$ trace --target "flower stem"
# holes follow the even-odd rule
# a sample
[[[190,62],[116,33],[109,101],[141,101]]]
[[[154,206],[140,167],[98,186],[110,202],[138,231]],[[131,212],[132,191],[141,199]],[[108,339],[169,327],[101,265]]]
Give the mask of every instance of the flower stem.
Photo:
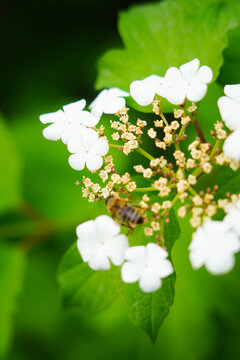
[[[119,148],[118,149],[122,147],[123,147],[123,145],[109,144],[109,147],[115,148]]]
[[[199,137],[203,143],[206,143],[207,142],[203,133],[199,124],[197,120],[197,115],[194,119],[193,117],[192,120],[194,124],[196,130],[199,136]]]
[[[159,113],[161,114],[159,114],[161,118],[166,126],[169,126],[169,124],[167,120],[162,112]]]
[[[139,147],[135,149],[137,150],[136,151],[140,153],[140,154],[144,156],[148,159],[150,160],[154,160],[155,158],[140,147]]]
[[[145,187],[143,188],[137,188],[134,190],[132,191],[135,192],[146,192],[157,191],[159,190],[154,187]]]
[[[189,191],[193,196],[197,196],[198,194],[190,185],[189,187]]]

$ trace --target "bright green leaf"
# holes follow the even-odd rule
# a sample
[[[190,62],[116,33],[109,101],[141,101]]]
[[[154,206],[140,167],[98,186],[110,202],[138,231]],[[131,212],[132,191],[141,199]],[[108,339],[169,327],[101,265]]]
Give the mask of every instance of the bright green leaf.
[[[0,183],[0,213],[6,211],[10,209],[18,203],[20,199],[20,176],[21,174],[20,167],[21,169],[19,155],[14,139],[11,134],[9,129],[1,117],[0,118],[0,166],[1,170]]]
[[[23,275],[24,261],[23,253],[18,249],[16,247],[0,244],[0,312],[0,358],[5,355],[9,347],[11,339],[12,331],[12,317],[16,309],[16,302],[21,288]]]
[[[110,306],[117,296],[116,280],[119,276],[118,270],[112,266],[111,270],[107,271],[94,271],[90,269],[87,263],[84,264],[75,243],[65,254],[59,268],[58,278],[64,307],[82,307],[93,313],[103,310]]]
[[[170,66],[178,66],[197,57],[200,59],[201,64],[206,64],[212,68],[214,75],[214,80],[218,76],[219,70],[223,62],[222,53],[227,44],[227,39],[226,35],[229,29],[235,25],[233,18],[226,5],[217,1],[210,4],[209,1],[166,1],[158,3],[134,7],[127,11],[121,14],[119,21],[119,31],[126,48],[117,50],[110,50],[99,60],[99,73],[96,84],[96,88],[100,89],[104,87],[119,87],[125,90],[129,90],[130,83],[135,80],[143,78],[152,74],[163,76]]]

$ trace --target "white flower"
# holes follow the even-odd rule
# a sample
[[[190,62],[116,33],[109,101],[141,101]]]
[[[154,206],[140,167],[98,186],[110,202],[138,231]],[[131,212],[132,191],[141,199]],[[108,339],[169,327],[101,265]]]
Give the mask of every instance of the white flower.
[[[75,136],[70,139],[68,143],[68,150],[74,154],[69,157],[69,163],[72,168],[76,170],[82,170],[85,166],[91,171],[95,171],[102,167],[103,161],[102,157],[108,153],[109,147],[107,140],[100,138],[97,132],[92,129],[84,128],[83,137]]]
[[[124,97],[130,96],[129,95],[129,93],[122,90],[118,88],[112,88],[110,89],[105,89],[101,91],[95,99],[89,106],[91,113],[95,116],[102,117],[100,116],[104,113],[109,114],[114,114],[123,108],[124,108],[126,102],[125,101]]]
[[[240,236],[240,199],[225,217],[223,221],[229,228],[235,231],[238,236]]]
[[[68,140],[77,133],[81,135],[84,126],[91,127],[95,126],[99,121],[99,117],[93,116],[89,111],[83,111],[83,110],[87,102],[83,99],[76,102],[63,106],[63,110],[59,110],[55,112],[42,115],[41,114],[39,118],[41,122],[45,124],[53,123],[47,127],[43,130],[43,134],[46,139],[56,141],[62,139],[63,143],[67,144]]]
[[[145,246],[136,246],[128,248],[125,254],[125,259],[129,260],[122,265],[121,273],[122,279],[125,283],[133,283],[139,281],[139,286],[143,292],[149,293],[158,290],[161,286],[162,283],[161,278],[165,278],[174,272],[173,267],[170,261],[166,259],[168,255],[167,251],[166,251],[154,243],[150,243]]]
[[[224,88],[224,92],[226,96],[223,96],[218,99],[218,105],[221,116],[223,120],[226,124],[229,129],[234,130],[240,128],[240,84],[236,84],[234,85],[226,85]]]
[[[165,85],[167,88],[166,93],[166,97],[169,102],[175,105],[179,105],[183,104],[186,98],[191,101],[196,102],[201,100],[205,95],[207,91],[207,84],[212,81],[213,74],[211,69],[207,66],[202,66],[199,68],[200,63],[199,59],[195,58],[195,59],[183,65],[179,69],[175,67],[172,67],[168,69],[165,75]]]
[[[223,274],[228,272],[234,267],[235,260],[233,255],[240,250],[240,242],[237,235],[232,231],[229,228],[224,222],[218,221],[208,221],[202,226],[198,228],[189,247],[190,253],[190,260],[192,265],[194,269],[197,269],[204,265],[209,272],[216,275],[219,274]]]
[[[78,249],[84,262],[87,262],[90,268],[94,270],[108,270],[111,266],[110,261],[117,266],[121,265],[124,260],[124,256],[125,252],[128,247],[128,240],[126,236],[120,233],[120,226],[108,216],[102,215],[93,220],[88,221],[79,225],[76,230],[78,238],[77,243]]]
[[[142,80],[137,80],[132,82],[130,86],[130,93],[132,97],[138,104],[142,106],[146,106],[152,103],[156,94],[161,95],[159,96],[165,97],[165,87],[164,78],[161,77],[156,75],[152,75]]]
[[[237,161],[240,161],[240,128],[238,129],[228,136],[224,143],[223,148],[224,153],[230,158]]]

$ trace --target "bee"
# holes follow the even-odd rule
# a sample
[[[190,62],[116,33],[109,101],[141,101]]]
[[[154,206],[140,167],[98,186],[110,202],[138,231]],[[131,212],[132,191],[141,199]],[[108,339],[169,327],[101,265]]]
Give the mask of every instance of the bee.
[[[140,210],[139,210],[132,205],[133,204],[128,203],[127,199],[122,199],[112,196],[108,196],[108,197],[105,202],[108,209],[112,214],[113,218],[114,218],[119,222],[124,223],[129,227],[134,227],[143,223],[145,218],[141,215]]]

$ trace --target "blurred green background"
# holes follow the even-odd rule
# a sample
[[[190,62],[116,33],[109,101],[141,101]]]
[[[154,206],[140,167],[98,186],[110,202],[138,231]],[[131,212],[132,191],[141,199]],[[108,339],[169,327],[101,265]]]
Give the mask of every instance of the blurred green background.
[[[9,1],[2,0],[0,18],[1,56],[0,108],[1,114],[0,141],[1,150],[0,213],[0,359],[15,360],[74,360],[82,358],[92,359],[178,359],[191,360],[236,359],[240,357],[239,342],[240,329],[239,318],[240,290],[239,285],[240,259],[237,255],[236,267],[230,274],[220,277],[212,277],[203,269],[195,273],[190,267],[187,250],[191,235],[185,230],[172,251],[177,274],[175,303],[160,329],[157,343],[153,345],[144,333],[129,322],[124,304],[118,299],[109,310],[94,316],[78,309],[62,311],[56,280],[56,273],[59,260],[65,251],[75,240],[75,226],[106,211],[102,205],[92,205],[82,198],[80,189],[74,184],[80,175],[70,168],[67,162],[68,153],[63,143],[46,141],[41,134],[43,127],[38,120],[39,114],[57,110],[64,104],[83,98],[89,101],[95,97],[94,83],[97,73],[97,61],[107,48],[122,46],[117,30],[117,13],[137,1],[125,0],[79,1],[75,0]],[[225,62],[218,80],[219,84],[240,81],[239,31],[235,31],[230,39],[230,48],[224,52]],[[211,93],[214,100],[222,91],[218,89]]]

